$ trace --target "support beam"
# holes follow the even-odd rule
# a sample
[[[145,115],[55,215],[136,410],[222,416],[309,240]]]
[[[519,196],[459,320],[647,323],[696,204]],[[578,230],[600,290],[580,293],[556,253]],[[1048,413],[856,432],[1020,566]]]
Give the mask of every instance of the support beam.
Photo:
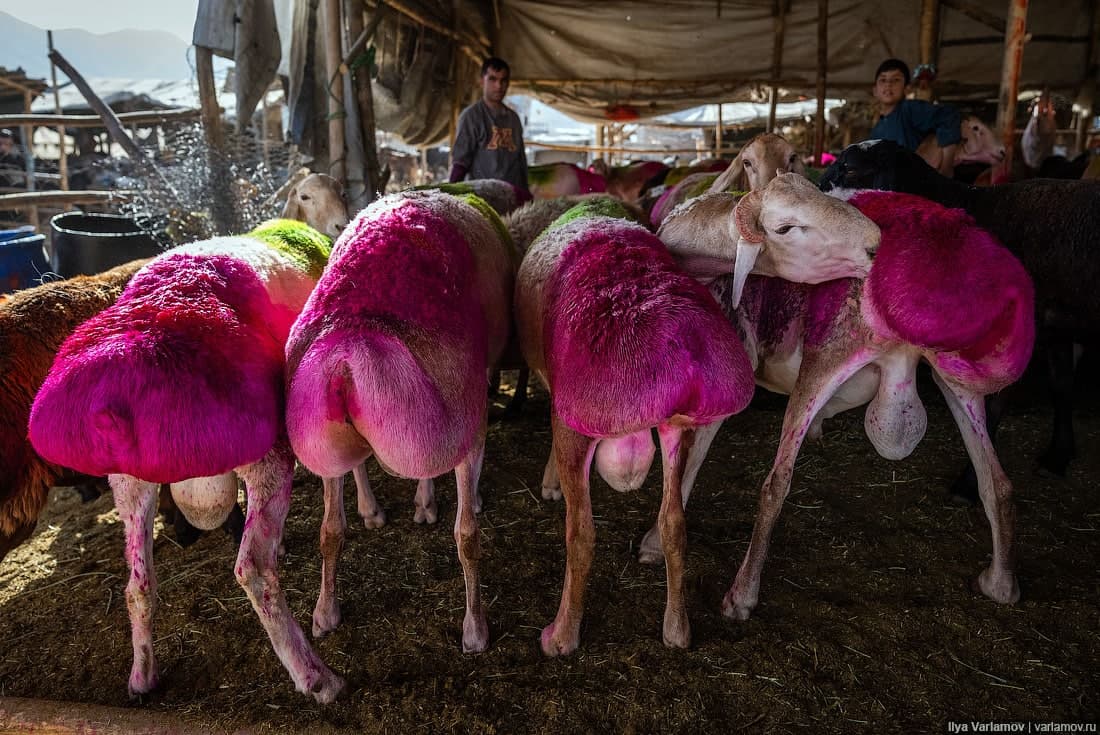
[[[715,130],[714,158],[720,158],[720,152],[722,147],[723,129],[723,124],[722,103],[720,100],[717,105],[717,118]]]
[[[1028,0],[1009,0],[1007,30],[1004,42],[1004,56],[997,119],[997,126],[1002,132],[1005,149],[1005,160],[994,172],[994,181],[1001,177],[1006,177],[1011,170],[1016,143],[1016,113],[1019,88],[1019,81],[1025,41],[1028,4]]]
[[[825,102],[828,59],[828,0],[818,0],[818,28],[817,36],[818,40],[817,55],[818,66],[817,75],[817,112],[815,124],[814,165],[820,167],[822,163],[822,156],[825,145]]]
[[[920,63],[938,66],[938,54],[940,30],[940,0],[922,0],[922,6],[919,45],[920,51]],[[917,98],[930,101],[933,97],[932,86],[928,84],[918,86],[915,92]]]
[[[56,127],[59,138],[59,164],[60,188],[66,192],[69,188],[66,137],[66,127],[61,124]],[[51,77],[56,114],[63,115],[57,81],[56,66],[51,62]],[[47,30],[48,51],[53,51],[53,41],[52,30]]]
[[[342,185],[346,185],[346,172],[344,118],[346,114],[344,107],[344,89],[340,67],[342,59],[341,46],[341,23],[340,0],[322,0],[322,23],[324,38],[326,75],[327,81],[329,174],[339,181]]]
[[[35,167],[33,148],[33,127],[25,124],[22,128],[22,143],[24,150],[24,154],[26,178],[26,189],[30,192],[34,192],[36,188]],[[31,203],[27,208],[29,222],[37,229],[39,225],[37,204]],[[24,109],[29,113],[35,95],[29,90],[24,90]]]
[[[217,232],[228,235],[236,230],[231,204],[232,198],[229,189],[230,174],[224,150],[224,135],[222,127],[222,111],[218,103],[212,62],[213,54],[212,49],[202,46],[195,46],[196,72],[200,99],[202,126],[206,149],[207,185],[212,194],[210,201],[210,214]]]
[[[773,0],[773,46],[771,75],[774,80],[782,76],[782,62],[785,36],[786,16],[789,10],[790,0]],[[770,133],[775,133],[778,98],[778,85],[773,83],[769,88],[769,113],[766,131]]]
[[[1006,25],[1004,20],[994,14],[990,13],[975,3],[970,0],[941,0],[943,5],[958,11],[969,18],[985,25],[996,31],[1003,36],[1006,32]]]

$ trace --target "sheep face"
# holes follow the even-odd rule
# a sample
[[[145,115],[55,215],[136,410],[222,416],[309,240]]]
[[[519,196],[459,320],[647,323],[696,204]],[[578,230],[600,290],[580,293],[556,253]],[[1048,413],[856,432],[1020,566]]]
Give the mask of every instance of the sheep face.
[[[968,116],[962,120],[961,127],[962,141],[960,150],[955,159],[956,165],[963,163],[984,163],[990,165],[1000,164],[1005,159],[1005,149],[1003,144],[998,138],[981,120],[973,116]]]
[[[730,165],[718,178],[710,188],[710,192],[729,191],[753,191],[762,189],[777,176],[784,173],[796,173],[805,175],[806,171],[797,152],[791,143],[781,136],[770,133],[763,133],[750,140]]]
[[[739,301],[740,288],[749,273],[780,277],[794,282],[818,283],[839,278],[867,276],[871,265],[871,256],[879,244],[880,228],[851,205],[821,193],[806,179],[796,174],[784,174],[772,181],[763,191],[751,192],[739,201],[735,214],[739,237],[736,254],[734,304]]]
[[[337,180],[325,174],[310,174],[293,186],[288,193],[287,200],[281,215],[284,218],[303,221],[324,234],[334,239],[338,237],[349,221],[343,188]]]

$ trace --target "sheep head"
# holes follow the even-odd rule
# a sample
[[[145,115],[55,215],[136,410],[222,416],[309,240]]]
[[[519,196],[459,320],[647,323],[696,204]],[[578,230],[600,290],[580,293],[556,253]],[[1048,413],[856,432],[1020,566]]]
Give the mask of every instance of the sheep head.
[[[962,140],[959,151],[955,158],[955,164],[968,163],[983,163],[993,166],[1001,163],[1005,157],[1005,148],[1000,139],[979,119],[973,115],[963,118],[961,125]]]
[[[339,236],[349,221],[343,186],[333,177],[323,174],[311,173],[302,178],[289,189],[281,217],[305,222],[315,229],[334,239]]]
[[[793,282],[816,283],[847,277],[864,278],[870,270],[872,255],[879,243],[880,233],[878,226],[851,205],[822,193],[807,179],[797,174],[781,174],[762,190],[753,191],[741,198],[734,213],[737,235],[734,275],[733,305],[738,304],[744,281],[750,273],[780,277]]]
[[[800,157],[792,144],[780,135],[769,133],[763,133],[756,136],[749,141],[730,165],[715,181],[710,188],[710,192],[729,191],[753,191],[762,189],[779,174],[792,172],[805,175],[806,171]]]

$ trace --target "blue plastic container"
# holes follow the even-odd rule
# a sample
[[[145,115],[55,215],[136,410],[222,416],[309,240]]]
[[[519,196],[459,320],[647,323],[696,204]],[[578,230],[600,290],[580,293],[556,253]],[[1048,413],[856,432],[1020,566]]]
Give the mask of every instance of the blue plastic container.
[[[49,263],[44,248],[45,238],[44,234],[34,234],[32,227],[0,231],[0,293],[7,293],[32,286],[39,285],[42,275],[50,271]]]

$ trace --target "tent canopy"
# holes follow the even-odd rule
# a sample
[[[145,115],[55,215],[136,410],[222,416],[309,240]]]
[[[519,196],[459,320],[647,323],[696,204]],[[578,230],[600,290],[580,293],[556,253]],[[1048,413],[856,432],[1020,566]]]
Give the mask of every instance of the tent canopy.
[[[817,95],[818,0],[665,0],[658,2],[570,0],[364,0],[367,14],[384,13],[371,45],[378,74],[373,83],[378,126],[418,145],[445,139],[455,108],[477,98],[479,63],[491,52],[511,63],[514,93],[528,93],[581,121],[598,122],[645,119],[715,102],[764,102],[774,85],[781,101],[794,102]],[[876,67],[885,58],[898,57],[917,65],[923,2],[884,2],[880,0],[828,0],[827,96],[866,99]],[[939,0],[937,93],[944,99],[989,99],[997,97],[1001,75],[1004,29],[1009,0]],[[1083,94],[1091,105],[1098,3],[1093,0],[1031,0],[1028,16],[1030,39],[1024,50],[1021,89],[1045,87],[1072,98]],[[245,24],[249,9],[265,5],[256,22],[266,27],[277,24],[282,48],[281,72],[291,80],[290,105],[321,103],[325,95],[299,93],[305,86],[325,84],[323,54],[317,53],[318,0],[202,0],[194,43],[225,49],[226,40],[211,37],[212,19],[230,5]],[[782,26],[782,45],[775,43]]]

